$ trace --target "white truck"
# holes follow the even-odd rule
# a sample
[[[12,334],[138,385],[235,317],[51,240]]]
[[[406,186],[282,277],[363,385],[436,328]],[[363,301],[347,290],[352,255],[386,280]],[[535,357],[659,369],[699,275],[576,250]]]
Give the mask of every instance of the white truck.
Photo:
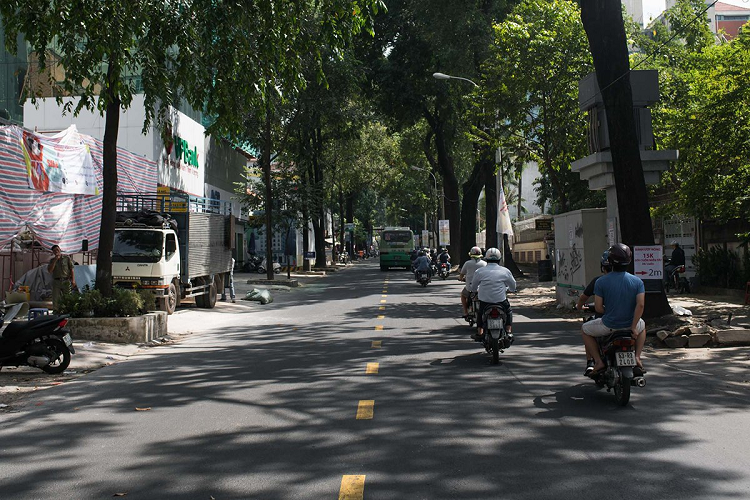
[[[215,306],[218,292],[223,289],[224,277],[231,269],[234,228],[234,217],[228,203],[197,197],[176,197],[118,196],[118,221],[116,225],[112,261],[113,284],[120,287],[150,289],[156,293],[159,308],[171,315],[182,300],[193,297],[197,306],[210,309]]]

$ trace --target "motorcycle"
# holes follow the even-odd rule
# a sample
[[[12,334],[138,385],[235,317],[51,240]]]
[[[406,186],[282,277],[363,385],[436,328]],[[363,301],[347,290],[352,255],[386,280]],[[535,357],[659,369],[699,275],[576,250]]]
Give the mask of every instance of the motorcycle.
[[[507,319],[506,313],[500,304],[488,304],[485,308],[482,318],[484,329],[484,334],[481,340],[486,351],[492,355],[492,364],[499,364],[499,354],[512,345],[514,339],[512,335],[507,333],[505,326]]]
[[[40,316],[29,321],[11,321],[20,310],[22,304],[16,304],[6,312],[0,320],[0,327],[7,323],[4,330],[0,334],[0,369],[4,366],[30,366],[38,368],[49,374],[60,374],[70,365],[71,355],[75,353],[70,333],[65,327],[68,321],[68,315],[48,315]]]
[[[614,389],[614,395],[617,402],[620,406],[625,406],[629,402],[632,386],[643,387],[647,384],[643,370],[636,365],[635,350],[635,340],[631,335],[630,329],[616,331],[608,336],[596,338],[599,348],[600,356],[606,367],[590,376],[595,382],[598,387],[607,387],[607,391]],[[591,306],[587,306],[586,310],[591,312]],[[594,318],[590,317],[583,322]]]
[[[349,264],[350,260],[348,252],[344,251],[339,254],[338,259],[340,264],[345,264],[343,265]]]
[[[675,267],[667,277],[664,282],[665,292],[669,293],[672,288],[679,293],[690,293],[690,284],[688,279],[682,275],[686,270],[685,264]]]
[[[263,263],[264,259],[262,257],[255,255],[250,255],[246,261],[243,266],[243,272],[257,272],[259,266]]]
[[[424,287],[426,287],[428,283],[432,282],[431,281],[429,273],[425,271],[416,271],[415,273],[416,281],[422,285]]]
[[[441,263],[439,266],[438,275],[439,275],[441,279],[445,280],[450,274],[450,264],[446,263]]]
[[[266,273],[267,269],[267,260],[263,258],[261,263],[257,268],[257,273],[262,274]],[[273,262],[272,264],[273,272],[276,273],[280,273],[281,271],[281,265],[277,262]]]
[[[438,274],[438,267],[436,262],[432,261],[430,265],[431,273],[433,276]]]

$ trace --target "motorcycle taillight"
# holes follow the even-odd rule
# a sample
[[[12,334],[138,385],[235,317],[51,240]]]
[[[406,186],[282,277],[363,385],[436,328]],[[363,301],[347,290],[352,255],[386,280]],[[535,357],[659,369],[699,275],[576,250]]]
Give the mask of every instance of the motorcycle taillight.
[[[67,317],[66,319],[61,320],[58,324],[58,328],[64,328],[66,325],[68,321]]]
[[[497,308],[493,308],[490,312],[490,317],[495,318],[499,317],[499,312]]]
[[[613,344],[620,347],[629,347],[634,345],[635,344],[635,340],[631,338],[622,338],[614,341]]]

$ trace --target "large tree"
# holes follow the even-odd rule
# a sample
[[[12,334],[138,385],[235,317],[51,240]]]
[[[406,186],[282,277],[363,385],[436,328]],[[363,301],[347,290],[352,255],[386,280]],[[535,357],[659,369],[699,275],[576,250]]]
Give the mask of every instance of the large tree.
[[[633,109],[632,91],[630,83],[630,68],[627,39],[623,19],[621,2],[608,0],[580,0],[581,16],[587,35],[596,73],[597,80],[604,104],[610,141],[618,209],[618,219],[622,241],[631,247],[635,245],[654,245],[654,239],[647,191],[641,161]],[[658,316],[671,312],[665,293],[647,294],[645,315]]]
[[[96,288],[106,295],[112,294],[111,270],[116,212],[117,174],[117,140],[121,110],[127,109],[136,93],[145,94],[144,132],[160,111],[176,101],[179,94],[173,83],[178,80],[179,52],[187,40],[187,26],[180,20],[182,13],[178,4],[159,0],[142,0],[130,2],[89,2],[83,5],[77,0],[38,1],[4,0],[0,5],[0,10],[6,33],[5,46],[13,53],[17,34],[21,33],[31,46],[31,53],[39,64],[39,73],[49,75],[50,82],[40,82],[54,86],[59,103],[66,96],[79,96],[78,102],[69,101],[64,109],[77,113],[83,109],[98,111],[106,117],[103,144],[103,192],[99,246],[97,256]],[[30,97],[35,97],[37,88],[26,88]],[[62,73],[51,70],[55,64],[63,69]],[[64,75],[63,80],[52,80],[52,75]]]
[[[477,78],[480,65],[486,56],[491,38],[491,25],[506,13],[508,1],[500,0],[479,2],[439,0],[435,1],[413,0],[400,0],[389,4],[389,13],[377,19],[375,42],[370,57],[371,76],[380,97],[380,107],[402,129],[423,120],[429,125],[423,140],[425,153],[434,172],[443,179],[445,215],[450,222],[451,253],[454,261],[459,261],[460,219],[460,197],[461,169],[471,170],[472,159],[465,165],[456,164],[456,148],[467,139],[463,134],[467,124],[463,120],[468,101],[464,97],[473,89],[467,82],[457,82],[436,81],[431,75],[438,72],[469,78]]]

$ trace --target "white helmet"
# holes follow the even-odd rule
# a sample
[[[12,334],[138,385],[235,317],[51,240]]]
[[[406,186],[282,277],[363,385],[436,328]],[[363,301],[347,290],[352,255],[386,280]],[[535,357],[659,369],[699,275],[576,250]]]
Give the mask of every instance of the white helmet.
[[[491,248],[489,249],[488,249],[485,255],[484,260],[488,262],[497,262],[499,263],[502,259],[502,255],[498,249],[496,248]]]
[[[479,247],[475,246],[473,247],[472,247],[468,255],[472,258],[481,258],[481,250]]]

